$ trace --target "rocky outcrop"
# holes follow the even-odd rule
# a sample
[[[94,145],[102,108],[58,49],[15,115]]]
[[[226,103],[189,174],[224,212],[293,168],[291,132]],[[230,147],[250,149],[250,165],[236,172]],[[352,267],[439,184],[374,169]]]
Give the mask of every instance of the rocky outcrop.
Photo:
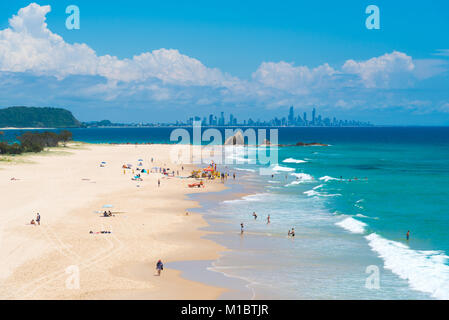
[[[229,137],[225,140],[224,145],[243,145],[245,144],[244,139],[244,137],[241,131],[237,131],[233,136]]]
[[[311,143],[298,142],[294,145],[297,146],[328,146],[330,145],[315,142]]]

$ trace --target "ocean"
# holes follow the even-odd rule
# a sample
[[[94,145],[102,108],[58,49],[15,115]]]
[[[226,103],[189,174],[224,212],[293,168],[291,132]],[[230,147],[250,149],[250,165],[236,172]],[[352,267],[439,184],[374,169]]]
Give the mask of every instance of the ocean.
[[[449,225],[449,187],[449,127],[370,127],[366,128],[279,128],[279,143],[320,142],[330,146],[282,147],[277,148],[279,163],[272,167],[273,175],[259,175],[260,169],[266,166],[259,163],[251,164],[245,161],[227,166],[226,170],[237,175],[236,181],[229,180],[230,189],[247,195],[236,199],[207,202],[207,195],[199,196],[206,204],[202,211],[212,230],[221,232],[206,236],[233,249],[212,263],[212,269],[228,276],[244,280],[253,297],[275,299],[449,299],[449,239],[447,232]],[[75,140],[94,143],[113,142],[140,142],[169,143],[171,128],[111,128],[107,129],[72,129]],[[18,131],[7,130],[6,135],[10,141]],[[287,231],[295,228],[295,238],[287,237]],[[244,234],[240,235],[240,222],[245,224]],[[406,231],[410,231],[410,240],[406,239]],[[266,224],[268,213],[272,222]],[[257,220],[252,217],[253,211],[257,213]],[[256,152],[256,148],[250,147],[250,152]]]

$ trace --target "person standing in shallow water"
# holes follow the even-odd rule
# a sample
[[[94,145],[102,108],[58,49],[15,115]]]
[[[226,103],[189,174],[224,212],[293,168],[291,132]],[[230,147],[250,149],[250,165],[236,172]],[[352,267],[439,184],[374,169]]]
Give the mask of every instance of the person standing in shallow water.
[[[410,232],[411,231],[407,231],[406,236],[406,240],[408,241],[409,240]]]
[[[244,232],[244,225],[242,222],[240,226],[241,226],[241,234],[245,233]]]
[[[268,213],[267,220],[267,224],[270,224],[270,216]]]

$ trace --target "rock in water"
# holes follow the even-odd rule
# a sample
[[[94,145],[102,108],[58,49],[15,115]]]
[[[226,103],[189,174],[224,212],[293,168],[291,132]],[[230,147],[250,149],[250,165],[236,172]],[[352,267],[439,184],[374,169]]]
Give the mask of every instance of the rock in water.
[[[233,136],[227,138],[224,143],[226,145],[243,145],[245,144],[244,139],[244,137],[241,131],[237,131]]]

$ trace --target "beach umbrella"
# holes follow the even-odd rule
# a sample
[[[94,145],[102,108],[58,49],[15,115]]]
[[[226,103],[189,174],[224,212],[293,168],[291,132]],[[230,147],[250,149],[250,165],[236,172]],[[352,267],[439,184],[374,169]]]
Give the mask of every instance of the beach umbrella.
[[[143,159],[138,159],[138,161],[143,161]]]
[[[102,208],[111,208],[114,206],[110,204],[106,204],[102,206],[104,207]]]
[[[202,170],[210,172],[214,171],[214,169],[210,167],[209,167]]]
[[[132,164],[127,164],[128,167],[132,167]]]
[[[100,163],[105,164],[107,163],[103,161]]]

